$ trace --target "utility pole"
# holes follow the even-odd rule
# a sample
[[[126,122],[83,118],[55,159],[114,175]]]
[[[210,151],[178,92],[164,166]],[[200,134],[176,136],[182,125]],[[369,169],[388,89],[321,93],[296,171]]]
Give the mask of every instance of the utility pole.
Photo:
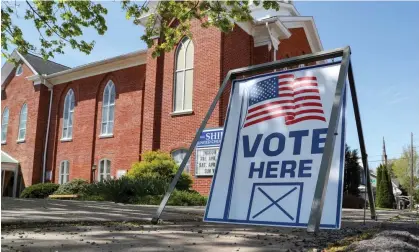
[[[413,142],[413,133],[411,133],[411,177],[411,192],[410,197],[411,195],[410,205],[410,209],[412,212],[413,208],[413,203],[414,185],[414,179],[413,175],[414,175],[413,171],[414,163],[414,159]]]

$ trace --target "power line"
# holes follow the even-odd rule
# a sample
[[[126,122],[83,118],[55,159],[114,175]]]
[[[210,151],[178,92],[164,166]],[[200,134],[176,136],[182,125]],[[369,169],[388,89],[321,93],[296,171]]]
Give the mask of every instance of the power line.
[[[401,153],[395,153],[391,155],[388,154],[387,156],[395,156],[400,155],[405,153],[403,152]],[[368,155],[368,157],[373,157],[382,156],[382,154],[379,154],[375,155]],[[416,148],[419,148],[419,145],[415,146],[413,146],[414,150]],[[408,146],[409,148],[410,150],[410,145]]]
[[[402,157],[400,158],[392,158],[387,160],[392,160],[407,159],[411,159],[409,158]],[[371,160],[373,161],[368,160],[368,162],[382,162],[382,160]]]

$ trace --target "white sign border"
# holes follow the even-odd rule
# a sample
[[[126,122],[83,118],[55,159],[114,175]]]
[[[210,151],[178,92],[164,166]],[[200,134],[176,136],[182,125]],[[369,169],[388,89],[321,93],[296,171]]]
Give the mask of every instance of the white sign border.
[[[344,156],[345,144],[345,119],[347,84],[345,80],[342,104],[342,119],[341,123],[342,129],[341,137],[340,166],[339,183],[337,205],[337,213],[335,225],[325,224],[320,224],[320,228],[325,229],[339,229],[341,225],[341,219],[343,191]],[[279,225],[275,223],[263,221],[250,221],[229,219],[213,218],[208,218],[208,212],[212,197],[213,188],[217,174],[220,159],[218,158],[210,189],[210,195],[209,195],[203,219],[204,222],[211,222],[231,224],[239,224],[254,225],[282,227],[307,228],[308,223],[302,223],[299,225],[285,223]],[[272,73],[273,72],[253,76],[248,78],[238,79],[232,81],[230,93],[228,110],[226,116],[226,120],[223,128],[226,129],[230,112],[230,106],[234,89],[238,83],[257,78],[269,76],[275,74],[279,74],[294,72],[304,70],[336,65],[341,65],[342,61],[340,61],[330,63],[294,69]],[[220,144],[219,155],[221,155],[225,137],[225,133],[224,133]]]

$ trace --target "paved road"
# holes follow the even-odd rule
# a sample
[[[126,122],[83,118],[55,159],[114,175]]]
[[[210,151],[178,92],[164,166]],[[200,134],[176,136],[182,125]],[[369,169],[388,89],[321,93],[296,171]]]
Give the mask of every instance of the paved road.
[[[219,252],[230,251],[304,251],[327,248],[331,243],[335,243],[370,232],[375,232],[386,229],[395,230],[414,230],[419,231],[419,225],[415,223],[418,219],[418,215],[397,211],[379,211],[379,222],[367,221],[367,225],[362,225],[363,210],[344,209],[343,214],[342,229],[337,231],[325,230],[315,235],[307,233],[304,229],[280,228],[272,228],[252,226],[216,224],[201,222],[203,211],[203,207],[169,207],[163,216],[165,222],[161,225],[150,225],[149,221],[156,210],[157,206],[141,206],[125,205],[106,202],[88,202],[52,200],[46,201],[40,200],[2,199],[2,251],[156,251],[215,251]],[[404,250],[412,247],[414,252],[416,247],[415,239],[419,240],[417,233],[411,240],[403,241],[398,248]],[[376,248],[374,244],[369,243],[369,250]]]
[[[146,206],[121,204],[110,202],[81,201],[65,200],[24,199],[2,198],[2,203],[1,217],[2,223],[37,222],[72,222],[83,221],[87,222],[104,221],[150,221],[158,206]],[[204,207],[175,207],[167,206],[161,218],[166,221],[190,221],[201,220],[204,212]],[[360,209],[343,209],[343,222],[358,223],[363,221],[364,210]],[[379,221],[385,221],[397,215],[398,211],[379,211]],[[369,219],[369,213],[367,209],[367,222],[375,222]]]

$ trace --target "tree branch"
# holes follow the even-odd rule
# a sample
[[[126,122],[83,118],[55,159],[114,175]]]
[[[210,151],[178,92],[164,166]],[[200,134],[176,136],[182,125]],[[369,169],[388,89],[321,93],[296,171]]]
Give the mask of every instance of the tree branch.
[[[27,5],[29,6],[33,13],[35,13],[44,23],[45,24],[60,38],[69,43],[70,43],[67,39],[61,36],[54,28],[49,25],[49,24],[45,19],[45,17],[39,14],[28,1],[29,0],[26,0]]]

